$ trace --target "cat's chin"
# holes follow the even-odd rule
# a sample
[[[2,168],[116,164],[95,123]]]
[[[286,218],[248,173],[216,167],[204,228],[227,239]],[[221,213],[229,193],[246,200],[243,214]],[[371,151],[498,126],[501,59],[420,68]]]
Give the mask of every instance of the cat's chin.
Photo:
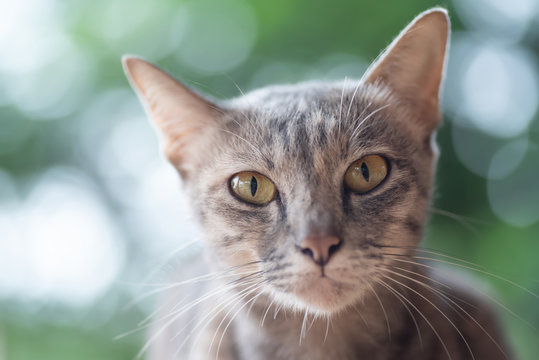
[[[295,309],[315,313],[333,314],[341,311],[354,303],[358,300],[350,286],[327,277],[320,276],[298,285],[294,287],[290,293],[280,293],[274,294],[276,300],[286,305]]]

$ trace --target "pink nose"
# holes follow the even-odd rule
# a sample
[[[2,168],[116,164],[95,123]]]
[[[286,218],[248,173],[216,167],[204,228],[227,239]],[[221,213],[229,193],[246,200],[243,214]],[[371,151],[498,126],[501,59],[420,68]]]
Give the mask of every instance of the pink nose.
[[[315,263],[323,267],[328,262],[331,255],[337,251],[341,244],[341,240],[337,237],[333,236],[309,236],[304,238],[300,244],[300,248],[303,253],[310,256]]]

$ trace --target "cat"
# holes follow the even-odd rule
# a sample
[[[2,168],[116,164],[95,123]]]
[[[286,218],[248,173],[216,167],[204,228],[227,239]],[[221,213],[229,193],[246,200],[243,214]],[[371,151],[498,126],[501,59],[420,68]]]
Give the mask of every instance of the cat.
[[[369,68],[360,81],[318,82],[269,86],[226,101],[211,100],[186,87],[161,70],[137,57],[124,56],[123,65],[129,80],[161,136],[164,153],[177,170],[202,231],[205,246],[204,257],[182,265],[181,278],[164,302],[144,350],[151,359],[455,359],[506,359],[513,358],[496,317],[484,298],[457,280],[443,279],[433,273],[431,265],[417,261],[424,225],[427,218],[438,151],[433,137],[441,123],[439,95],[444,73],[451,24],[445,9],[433,8],[416,17]]]

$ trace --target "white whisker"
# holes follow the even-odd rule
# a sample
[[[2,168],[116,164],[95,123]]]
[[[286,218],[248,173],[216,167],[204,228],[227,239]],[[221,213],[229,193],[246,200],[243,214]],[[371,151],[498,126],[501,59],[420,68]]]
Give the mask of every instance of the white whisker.
[[[367,282],[367,284],[375,296],[381,308],[386,322],[388,333],[388,338],[391,342],[391,335],[390,324],[388,316],[384,306],[380,298],[374,288],[371,284]]]
[[[509,359],[507,355],[500,345],[484,327],[468,312],[442,292],[434,287],[405,275],[401,274],[397,272],[391,271],[391,273],[409,280],[414,282],[426,288],[441,297],[455,306],[472,320],[487,336],[503,354],[506,359]],[[383,270],[388,270],[387,268]],[[449,306],[453,307],[452,305]]]
[[[419,296],[428,303],[442,315],[450,324],[457,332],[462,339],[468,350],[473,360],[475,360],[475,357],[472,351],[468,342],[458,327],[454,323],[439,307],[426,297],[414,289],[403,283],[387,275],[383,275],[383,277],[396,283],[405,288],[406,288],[414,293]]]
[[[445,352],[449,359],[450,360],[452,360],[452,358],[446,344],[445,343],[438,332],[433,325],[421,311],[409,300],[399,292],[381,279],[377,279],[376,281],[389,290],[392,291],[398,295],[412,307],[425,321],[432,330],[435,335],[440,342]]]

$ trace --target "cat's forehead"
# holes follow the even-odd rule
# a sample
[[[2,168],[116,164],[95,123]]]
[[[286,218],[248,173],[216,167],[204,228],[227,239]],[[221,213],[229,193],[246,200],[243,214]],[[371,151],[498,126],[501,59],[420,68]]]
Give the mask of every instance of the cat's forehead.
[[[294,147],[298,151],[300,146],[314,151],[318,149],[326,151],[331,150],[331,145],[342,145],[350,140],[362,138],[364,142],[383,133],[387,124],[385,120],[391,112],[392,99],[389,91],[383,88],[349,81],[339,82],[310,82],[293,85],[271,86],[254,91],[230,102],[233,113],[229,123],[243,136],[260,146],[270,146],[281,145],[287,148]]]
[[[230,102],[232,113],[228,122],[229,130],[222,135],[234,140],[222,149],[234,156],[229,163],[235,162],[240,166],[257,166],[260,171],[275,170],[302,172],[309,174],[324,173],[345,166],[359,157],[371,153],[386,153],[393,150],[396,143],[392,138],[396,133],[386,125],[391,103],[389,94],[385,89],[350,81],[327,83],[310,82],[296,85],[274,86],[261,89],[247,94]]]
[[[361,81],[344,80],[332,82],[311,81],[290,85],[274,85],[255,90],[230,101],[232,107],[246,112],[259,113],[281,118],[285,120],[290,118],[290,115],[297,114],[309,115],[321,111],[327,114],[336,115],[342,120],[354,110],[363,102],[370,103],[382,103],[387,102],[390,93],[382,87],[362,84]],[[350,108],[351,102],[355,105],[355,109]]]
[[[230,105],[235,111],[233,122],[241,125],[238,130],[254,140],[263,140],[265,144],[284,139],[295,140],[298,145],[326,145],[327,141],[343,141],[346,136],[357,136],[352,132],[366,128],[372,128],[380,124],[374,121],[366,122],[360,126],[359,122],[363,119],[382,115],[382,111],[390,106],[391,101],[389,92],[382,88],[355,81],[343,81],[339,82],[309,82],[292,85],[271,86],[254,91],[231,101]]]

